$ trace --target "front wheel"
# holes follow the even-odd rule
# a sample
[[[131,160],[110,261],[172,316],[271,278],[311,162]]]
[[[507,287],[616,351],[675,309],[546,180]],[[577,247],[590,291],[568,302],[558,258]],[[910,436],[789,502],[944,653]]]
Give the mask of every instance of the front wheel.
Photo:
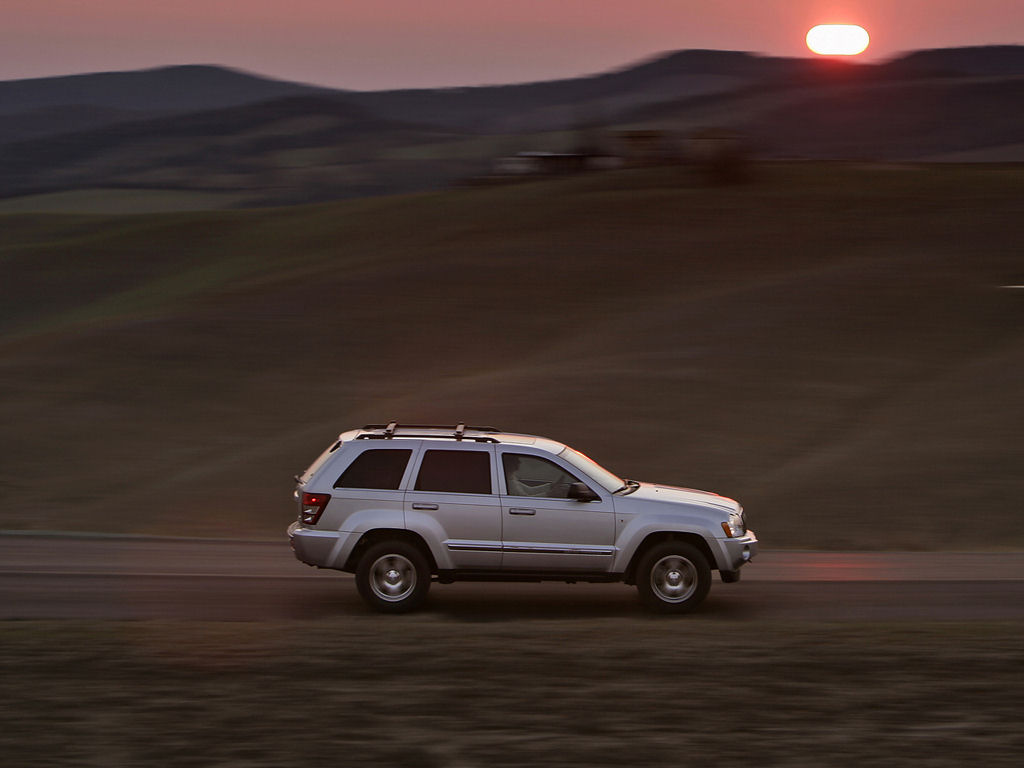
[[[693,545],[680,541],[671,541],[654,546],[641,557],[636,574],[636,583],[640,599],[649,608],[658,612],[680,614],[690,611],[704,599],[710,589],[711,573],[707,558]]]
[[[370,546],[360,559],[356,572],[356,584],[360,595],[368,605],[381,612],[400,613],[413,610],[423,603],[430,586],[430,568],[425,556],[418,547],[406,541],[392,540]]]

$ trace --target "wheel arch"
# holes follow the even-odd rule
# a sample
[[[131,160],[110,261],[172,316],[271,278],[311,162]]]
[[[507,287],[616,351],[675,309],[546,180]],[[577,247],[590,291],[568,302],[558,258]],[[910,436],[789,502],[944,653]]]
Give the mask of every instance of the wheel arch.
[[[657,531],[648,534],[637,547],[633,554],[625,571],[623,579],[625,583],[631,585],[635,584],[635,573],[639,562],[647,551],[652,547],[665,542],[678,541],[683,541],[697,548],[706,559],[709,567],[712,571],[718,568],[716,559],[706,539],[699,534],[691,532],[673,531]]]
[[[415,532],[404,529],[378,528],[365,532],[353,548],[341,570],[354,573],[363,554],[368,548],[380,542],[390,540],[398,540],[408,542],[419,548],[427,560],[432,573],[436,573],[438,569],[437,563],[431,550],[422,536]]]

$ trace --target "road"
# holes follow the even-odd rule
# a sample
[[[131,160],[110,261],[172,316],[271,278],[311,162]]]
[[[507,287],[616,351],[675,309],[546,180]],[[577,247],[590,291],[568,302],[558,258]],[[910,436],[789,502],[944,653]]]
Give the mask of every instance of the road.
[[[365,615],[368,611],[357,597],[351,575],[308,568],[294,560],[286,543],[146,538],[0,534],[0,619],[165,619],[267,621]],[[768,551],[744,569],[741,583],[728,585],[715,580],[709,597],[693,617],[698,620],[863,621],[1024,620],[1024,552],[980,553],[873,553]],[[556,584],[461,584],[433,586],[428,611],[433,615],[465,620],[490,620],[643,616],[633,589],[620,584]]]

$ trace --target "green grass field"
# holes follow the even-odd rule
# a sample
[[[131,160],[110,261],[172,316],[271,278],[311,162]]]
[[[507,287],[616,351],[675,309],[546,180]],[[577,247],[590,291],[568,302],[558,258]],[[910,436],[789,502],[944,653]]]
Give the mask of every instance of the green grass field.
[[[311,764],[471,768],[487,766],[842,765],[913,766],[1017,766],[1024,744],[1018,720],[1024,700],[1019,682],[1023,661],[1018,624],[825,625],[749,624],[692,617],[684,621],[617,619],[457,622],[426,615],[411,617],[352,616],[337,621],[266,624],[18,622],[0,625],[0,749],[9,765],[64,766],[269,766]]]
[[[6,455],[0,467],[0,528],[127,532],[258,538],[280,536],[293,515],[290,480],[343,428],[383,420],[485,423],[564,439],[624,476],[714,490],[740,499],[765,546],[939,549],[1018,548],[1024,545],[1024,292],[999,286],[1024,283],[1024,167],[793,164],[760,166],[749,185],[709,188],[684,168],[636,170],[523,184],[275,209],[116,216],[0,214],[0,414]]]

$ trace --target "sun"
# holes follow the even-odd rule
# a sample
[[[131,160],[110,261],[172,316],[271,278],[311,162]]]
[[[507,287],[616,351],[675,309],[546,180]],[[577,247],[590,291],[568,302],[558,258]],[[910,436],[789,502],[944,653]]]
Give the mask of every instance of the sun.
[[[806,34],[806,44],[811,51],[820,55],[830,55],[853,56],[861,53],[868,47],[870,40],[868,33],[864,28],[858,25],[842,24],[825,24],[812,27]]]

